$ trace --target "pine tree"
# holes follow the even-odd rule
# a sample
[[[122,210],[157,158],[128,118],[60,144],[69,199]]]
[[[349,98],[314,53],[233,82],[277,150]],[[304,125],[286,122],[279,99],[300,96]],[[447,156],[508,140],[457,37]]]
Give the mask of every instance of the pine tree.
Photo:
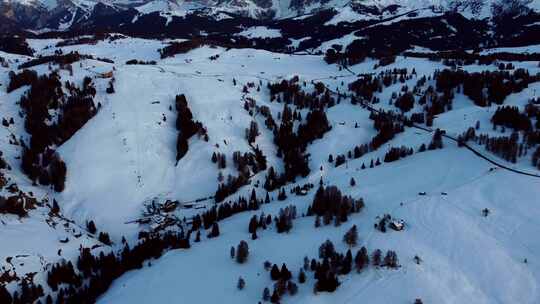
[[[108,233],[104,232],[100,232],[98,238],[99,241],[107,245],[111,245],[111,241]]]
[[[2,303],[11,304],[13,299],[11,295],[4,285],[0,285],[0,303]]]
[[[272,268],[270,272],[271,279],[275,281],[276,280],[278,280],[281,276],[280,270],[276,264],[273,264]]]
[[[88,232],[92,233],[90,234],[95,234],[97,231],[95,224],[93,221],[94,220],[91,220],[87,222],[87,228]]]
[[[303,269],[300,269],[300,271],[298,277],[298,282],[301,284],[305,283],[306,279],[306,277],[305,273]]]
[[[358,237],[357,226],[355,225],[353,225],[346,233],[343,238],[344,242],[350,246],[351,247],[353,247],[357,245]]]
[[[236,247],[232,246],[231,245],[230,254],[231,259],[234,259],[235,257],[235,248]]]
[[[245,284],[246,284],[244,279],[240,276],[238,280],[237,285],[238,290],[243,290],[245,286]]]
[[[327,240],[320,246],[319,251],[319,258],[323,259],[328,258],[330,258],[334,256],[336,252],[335,251],[333,243],[329,240]]]
[[[249,233],[253,233],[257,230],[258,224],[257,216],[255,215],[254,214],[250,220],[248,227],[248,231]]]
[[[373,266],[379,266],[381,265],[382,253],[380,249],[376,249],[372,254],[372,258],[371,258]]]
[[[287,281],[291,279],[292,278],[292,274],[291,273],[287,268],[285,263],[283,263],[282,266],[280,273],[280,275],[281,279]]]
[[[237,247],[236,254],[236,261],[241,264],[245,263],[249,255],[249,248],[247,242],[241,240]]]
[[[270,291],[268,287],[265,287],[263,291],[263,295],[262,297],[263,301],[265,301],[266,302],[270,300]]]
[[[344,259],[342,263],[341,274],[349,274],[352,268],[352,262],[353,258],[352,257],[352,253],[350,249],[349,249],[346,254]]]
[[[220,234],[219,226],[218,226],[217,222],[215,222],[212,224],[212,228],[210,234],[209,233],[208,238],[211,238],[218,237]]]
[[[362,247],[357,253],[355,257],[355,265],[357,272],[359,272],[365,267],[369,264],[369,257],[367,251],[368,250],[364,247]]]
[[[280,296],[277,290],[275,288],[273,292],[273,293],[270,299],[270,302],[276,304],[277,302],[278,304],[280,300]]]
[[[57,199],[53,199],[53,205],[51,209],[51,212],[54,214],[58,214],[60,210],[60,208],[57,201],[55,200]]]
[[[289,293],[291,296],[295,295],[298,291],[298,286],[294,283],[295,282],[289,281],[287,285],[287,289]]]

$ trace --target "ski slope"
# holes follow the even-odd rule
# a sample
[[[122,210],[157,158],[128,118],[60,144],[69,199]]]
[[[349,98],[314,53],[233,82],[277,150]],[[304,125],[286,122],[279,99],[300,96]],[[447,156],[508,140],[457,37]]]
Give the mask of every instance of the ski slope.
[[[417,153],[398,161],[363,170],[361,166],[377,158],[383,159],[389,148],[404,145],[416,148],[431,141],[432,133],[408,128],[377,150],[337,167],[327,161],[329,155],[345,154],[357,145],[367,143],[376,134],[367,109],[352,105],[347,97],[326,112],[333,129],[308,146],[311,174],[286,186],[288,200],[277,201],[277,190],[269,195],[274,199],[256,212],[244,212],[220,222],[221,237],[208,240],[203,232],[201,241],[188,250],[173,250],[139,270],[125,274],[100,298],[99,303],[255,303],[261,300],[263,289],[273,284],[262,263],[267,260],[280,265],[285,262],[295,278],[305,256],[316,257],[320,244],[329,238],[341,252],[347,250],[342,235],[354,224],[359,227],[359,246],[397,251],[401,267],[396,270],[372,267],[361,273],[340,277],[341,285],[335,293],[313,293],[314,275],[309,272],[297,295],[283,297],[283,303],[412,303],[416,297],[427,303],[539,303],[540,242],[536,236],[540,233],[540,180],[499,169],[451,141],[444,140],[444,149]],[[321,81],[329,88],[344,92],[358,74],[397,68],[415,68],[418,75],[405,83],[411,87],[422,77],[444,67],[441,63],[398,56],[394,64],[374,69],[376,60],[367,60],[346,70],[325,63],[321,56],[280,54],[259,50],[204,47],[168,59],[160,59],[158,51],[166,42],[127,38],[117,40],[63,47],[64,53],[72,51],[113,59],[114,64],[87,59],[73,65],[73,76],[64,70],[60,71],[63,80],[81,83],[84,76],[93,77],[101,107],[96,116],[58,149],[68,168],[65,191],[60,193],[32,184],[20,171],[20,147],[8,144],[11,133],[27,139],[17,102],[27,87],[7,94],[4,89],[8,82],[8,71],[27,58],[2,53],[10,62],[10,67],[0,69],[0,111],[6,116],[15,118],[16,123],[8,128],[0,127],[0,139],[5,158],[14,169],[7,173],[23,191],[59,202],[63,219],[57,218],[57,227],[48,226],[49,209],[44,205],[31,212],[27,219],[1,215],[0,238],[10,245],[0,249],[0,260],[20,254],[24,266],[15,266],[20,273],[47,270],[50,264],[62,258],[75,259],[79,246],[100,246],[97,250],[110,250],[85,231],[85,221],[94,220],[98,228],[109,233],[114,242],[112,249],[120,249],[122,236],[134,245],[141,227],[132,221],[141,217],[145,204],[153,199],[188,201],[213,195],[217,186],[218,167],[210,161],[213,152],[227,154],[227,168],[221,173],[236,175],[231,153],[252,151],[245,138],[245,130],[255,118],[261,131],[255,142],[267,157],[268,165],[282,173],[283,165],[263,118],[250,116],[243,106],[247,97],[269,107],[275,118],[284,105],[271,101],[266,84],[298,76],[306,91],[313,91],[313,82]],[[365,199],[366,207],[339,227],[331,225],[314,228],[314,217],[298,217],[290,234],[277,234],[274,227],[258,233],[259,239],[252,241],[246,227],[252,215],[261,213],[277,215],[280,209],[292,204],[303,214],[312,200],[315,190],[304,196],[289,194],[291,187],[308,183],[318,184],[321,178],[328,185],[337,185],[344,194]],[[497,106],[480,108],[464,95],[457,94],[453,110],[437,116],[433,128],[445,129],[449,135],[459,135],[480,120],[480,132],[496,135],[502,131],[492,130],[490,120]],[[177,94],[185,94],[195,120],[201,121],[208,131],[209,142],[195,136],[190,139],[188,153],[176,162],[176,113],[174,103]],[[386,213],[406,221],[405,231],[381,233],[373,228],[376,218]],[[523,108],[529,99],[540,93],[540,84],[536,83],[519,93],[510,95],[504,103]],[[230,259],[228,251],[241,240],[247,240],[250,250],[248,263],[240,265]],[[252,182],[231,197],[249,196],[253,188],[263,198],[266,190],[252,186],[258,181],[264,183],[265,171],[252,177]],[[403,84],[398,83],[376,94],[381,100],[376,109],[396,109],[387,102],[393,92],[398,92]],[[53,54],[57,40],[29,40],[30,45],[40,54]],[[510,167],[533,171],[529,155],[512,164],[491,156]],[[104,93],[109,81],[95,76],[113,70],[115,94]],[[157,65],[125,65],[130,59],[157,60]],[[537,62],[513,63],[534,73],[540,72]],[[494,70],[496,66],[464,66],[469,71]],[[240,292],[235,286],[240,275],[246,280],[246,288]],[[47,65],[32,67],[40,73],[49,73]],[[180,210],[179,216],[191,217],[195,210]],[[246,93],[242,87],[250,82],[256,85]],[[412,260],[416,254],[424,261],[418,265]],[[488,218],[481,215],[483,208],[491,210]],[[349,185],[352,176],[357,186]],[[70,243],[60,243],[67,236]]]

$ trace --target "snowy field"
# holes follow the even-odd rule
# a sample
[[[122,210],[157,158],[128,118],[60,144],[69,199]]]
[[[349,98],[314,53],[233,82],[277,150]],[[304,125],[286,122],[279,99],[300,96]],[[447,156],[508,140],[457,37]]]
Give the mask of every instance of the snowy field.
[[[359,247],[396,251],[401,267],[394,270],[372,267],[361,273],[340,277],[341,284],[335,293],[313,293],[314,275],[309,272],[307,282],[299,285],[299,294],[282,298],[284,303],[412,303],[416,297],[427,303],[540,303],[540,208],[540,179],[499,169],[450,141],[444,140],[444,149],[417,153],[398,161],[363,170],[361,166],[377,158],[383,159],[389,148],[404,145],[416,148],[431,141],[432,133],[408,128],[377,150],[337,167],[327,161],[329,154],[343,154],[358,145],[368,143],[376,133],[367,109],[351,104],[348,97],[326,112],[332,130],[308,146],[310,174],[285,187],[288,193],[293,186],[320,182],[338,186],[344,194],[365,199],[366,207],[339,227],[331,225],[314,229],[314,217],[298,217],[290,234],[277,234],[274,227],[260,232],[258,240],[251,240],[247,227],[252,214],[277,214],[279,210],[293,203],[301,216],[312,201],[315,189],[305,196],[291,195],[283,202],[277,200],[277,190],[269,195],[274,199],[259,211],[241,213],[220,222],[221,237],[200,241],[187,250],[173,250],[139,270],[129,272],[116,281],[98,303],[256,303],[261,300],[263,289],[273,284],[262,263],[267,260],[280,265],[285,262],[295,278],[302,265],[304,256],[317,257],[320,244],[329,238],[341,252],[347,249],[342,236],[354,223],[359,227]],[[359,74],[398,68],[416,69],[417,75],[405,83],[411,87],[421,78],[445,67],[441,63],[415,58],[397,57],[395,63],[374,69],[377,60],[367,60],[346,70],[325,63],[322,56],[278,54],[260,50],[203,47],[162,60],[158,52],[167,42],[129,38],[114,41],[101,41],[94,45],[77,45],[62,47],[64,54],[72,51],[115,60],[111,63],[88,59],[73,64],[73,74],[61,69],[62,82],[68,80],[80,85],[85,76],[91,76],[97,90],[95,100],[102,105],[98,113],[57,150],[68,167],[65,191],[59,193],[33,184],[20,171],[20,145],[10,144],[12,136],[28,140],[18,101],[28,86],[7,94],[8,73],[28,58],[4,53],[0,55],[8,60],[9,68],[0,67],[0,111],[2,117],[14,117],[15,124],[0,128],[0,149],[13,169],[4,173],[25,192],[32,192],[38,199],[58,200],[62,217],[51,216],[46,206],[39,207],[24,218],[0,214],[0,260],[18,256],[14,262],[1,265],[18,273],[41,272],[60,259],[75,260],[80,245],[108,249],[85,230],[85,222],[92,219],[98,228],[109,233],[117,250],[122,236],[134,245],[141,227],[132,221],[141,216],[145,203],[153,199],[189,201],[215,194],[219,169],[210,161],[213,152],[226,153],[228,166],[222,173],[236,175],[231,156],[236,151],[252,151],[245,138],[245,130],[253,119],[243,107],[246,98],[253,98],[260,105],[267,105],[275,118],[284,105],[272,101],[266,84],[298,76],[306,91],[313,91],[313,82],[322,82],[329,88],[345,92]],[[456,94],[453,110],[437,116],[432,127],[446,130],[449,135],[459,135],[479,121],[481,132],[494,135],[490,119],[498,106],[479,108],[466,95]],[[209,142],[195,136],[190,139],[188,153],[177,163],[176,154],[175,97],[185,93],[192,115],[208,129]],[[277,157],[272,133],[264,125],[264,118],[256,117],[261,131],[255,142],[267,157],[268,165],[283,172],[283,160]],[[373,228],[377,217],[387,213],[407,221],[405,231],[381,233]],[[523,109],[529,98],[539,97],[540,85],[537,81],[521,92],[509,96],[504,103]],[[228,251],[241,240],[247,240],[250,250],[249,261],[241,266],[230,259]],[[30,45],[41,55],[54,54],[58,40],[29,40]],[[387,100],[404,85],[399,83],[375,94],[382,100],[377,109],[395,109]],[[279,31],[255,26],[240,33],[247,37],[279,37]],[[493,158],[511,167],[539,174],[530,164],[530,155],[512,165],[492,154]],[[110,71],[115,75],[115,94],[106,94],[108,80],[95,76]],[[513,64],[534,74],[540,72],[538,61]],[[130,59],[158,61],[156,65],[126,65]],[[469,71],[497,70],[496,66],[464,66]],[[249,196],[254,186],[247,185],[232,197]],[[240,292],[235,286],[240,275],[246,280],[246,288]],[[40,74],[51,72],[46,64],[31,67]],[[259,181],[264,184],[266,171],[252,177],[252,185]],[[419,266],[412,260],[416,254],[424,261]],[[251,82],[256,86],[245,91],[242,87]],[[256,194],[263,198],[266,192],[259,187]],[[491,210],[488,217],[481,216],[484,208]],[[331,22],[347,21],[344,15]],[[349,186],[350,178],[355,178],[356,186]],[[333,42],[327,42],[321,49],[329,48]],[[184,215],[188,217],[195,211],[187,210]],[[352,34],[340,40],[351,41]],[[41,273],[36,279],[46,280]]]

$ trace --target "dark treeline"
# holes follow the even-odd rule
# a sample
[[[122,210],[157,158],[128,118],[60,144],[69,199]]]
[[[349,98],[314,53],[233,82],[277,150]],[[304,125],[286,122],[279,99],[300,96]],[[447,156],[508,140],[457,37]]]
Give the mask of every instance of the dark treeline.
[[[381,93],[384,88],[398,83],[403,83],[407,80],[411,79],[413,75],[417,75],[414,69],[409,74],[406,68],[404,69],[395,69],[382,71],[377,75],[363,75],[353,82],[349,84],[349,90],[353,92],[355,96],[364,100],[365,101],[373,103],[377,103],[380,101],[373,95],[376,93]],[[352,100],[354,105],[356,100]]]
[[[529,131],[532,129],[532,123],[527,114],[523,113],[519,111],[518,107],[514,106],[504,106],[502,107],[498,107],[496,111],[492,116],[491,121],[494,126],[502,126],[514,129],[514,130]]]
[[[250,152],[241,153],[240,151],[235,151],[233,154],[233,163],[238,172],[238,176],[228,175],[226,181],[222,182],[221,173],[218,179],[220,182],[214,196],[215,202],[221,202],[228,196],[236,192],[241,187],[249,183],[249,178],[253,175],[261,171],[266,170],[267,166],[266,158],[262,153],[258,146],[253,148],[254,153]],[[211,161],[218,163],[218,168],[222,169],[226,167],[226,159],[224,154],[214,153]]]
[[[193,218],[193,229],[195,230],[202,226],[206,229],[210,228],[216,223],[235,214],[246,211],[258,210],[263,201],[258,199],[252,195],[249,200],[243,197],[239,197],[236,201],[229,201],[221,203],[217,206],[213,206],[210,210],[203,212],[201,216],[198,215]]]
[[[404,131],[404,126],[402,122],[403,119],[401,115],[391,112],[392,111],[386,112],[383,111],[379,112],[373,112],[373,110],[370,114],[370,119],[374,120],[374,128],[379,132],[372,139],[370,143],[370,149],[375,150],[387,142],[394,138],[395,134],[400,133]]]
[[[307,93],[301,89],[307,86],[306,82],[300,83],[300,80],[298,76],[294,76],[289,80],[282,80],[281,82],[273,83],[268,83],[267,87],[269,89],[271,98],[270,99],[271,102],[277,101],[279,103],[283,102],[287,104],[291,104],[295,105],[297,109],[303,109],[308,108],[312,110],[335,106],[336,100],[331,95],[329,90],[325,86],[324,84],[320,82],[314,83],[314,91],[311,93]],[[297,119],[301,121],[301,117]]]
[[[65,86],[69,93],[64,95],[59,75],[55,72],[37,77],[31,72],[22,71],[25,76],[12,76],[14,80],[19,83],[29,84],[30,88],[26,94],[21,97],[20,104],[25,114],[25,129],[31,136],[29,146],[23,146],[22,161],[23,172],[28,175],[30,179],[44,185],[53,184],[55,191],[63,191],[64,183],[67,167],[54,150],[56,146],[65,142],[91,118],[95,115],[96,110],[93,99],[96,93],[91,78],[85,76],[81,89],[68,81]],[[49,122],[52,118],[50,114],[51,110],[57,112],[58,117],[54,123]]]
[[[176,126],[179,131],[177,142],[177,154],[176,159],[179,160],[187,153],[188,149],[188,141],[193,135],[198,134],[203,137],[205,141],[208,141],[208,137],[207,132],[201,122],[193,120],[193,115],[188,105],[187,100],[184,94],[176,95],[175,102],[176,109],[178,113],[176,122]]]
[[[408,148],[404,146],[400,147],[391,147],[385,155],[384,160],[384,162],[391,162],[399,160],[400,158],[404,158],[408,156],[413,154],[414,152],[412,148]]]
[[[480,65],[488,65],[498,61],[540,61],[540,53],[515,53],[501,52],[483,55],[476,53],[471,53],[464,51],[457,51],[446,51],[425,53],[413,52],[406,52],[402,55],[409,57],[422,58],[428,58],[431,60],[457,60],[461,61],[463,65],[479,64]]]
[[[269,110],[265,107],[259,108],[259,112],[266,118],[265,123],[266,127],[273,132],[274,142],[278,148],[277,156],[283,159],[285,170],[283,174],[278,175],[273,168],[269,169],[264,186],[269,191],[277,189],[298,176],[307,176],[310,172],[308,157],[305,153],[307,146],[315,140],[321,138],[331,128],[324,109],[334,105],[336,101],[331,97],[328,89],[321,83],[316,83],[314,93],[308,94],[302,91],[299,83],[299,79],[296,75],[289,81],[284,80],[278,83],[268,84],[271,96],[271,101],[284,102],[283,110],[277,115],[281,122],[277,125]],[[300,111],[295,110],[304,108],[310,109],[303,120]],[[294,129],[294,121],[306,122],[300,123],[296,131]],[[294,112],[289,104],[296,105]]]
[[[95,303],[98,297],[108,289],[114,280],[128,271],[142,268],[145,260],[159,258],[168,249],[190,248],[190,235],[185,236],[183,232],[178,233],[168,232],[161,236],[141,235],[139,243],[132,248],[126,243],[121,251],[115,254],[114,252],[105,253],[101,251],[98,256],[94,256],[89,248],[81,248],[75,268],[71,262],[60,262],[52,266],[48,273],[47,283],[56,294],[56,303]],[[51,294],[46,296],[45,303],[53,303]]]
[[[210,43],[205,41],[201,39],[191,39],[186,41],[178,42],[174,42],[163,48],[159,50],[160,55],[162,59],[169,57],[172,57],[177,54],[183,54],[188,52],[192,50],[207,44],[211,45]]]
[[[75,51],[76,52],[71,52],[67,54],[58,54],[46,56],[41,56],[34,59],[28,61],[19,65],[19,69],[27,68],[46,63],[55,63],[59,65],[67,65],[85,59],[93,59],[94,57],[90,55],[82,55]]]
[[[21,192],[21,193],[15,195],[7,196],[9,197],[0,196],[0,213],[7,213],[16,215],[20,217],[24,217],[28,214],[28,210],[35,209],[38,204],[38,202],[35,198],[27,196],[27,195]]]
[[[272,167],[267,175],[265,183],[265,188],[270,191],[278,188],[288,182],[294,180],[296,176],[306,177],[310,171],[308,160],[308,156],[304,154],[308,145],[315,140],[321,138],[331,127],[327,119],[326,114],[322,109],[309,111],[306,116],[305,123],[300,124],[296,133],[293,129],[294,125],[291,109],[286,104],[281,115],[281,125],[273,127],[274,141],[278,148],[278,157],[283,157],[285,172],[278,177]]]
[[[151,60],[153,61],[146,61],[134,59],[133,59],[126,61],[126,65],[156,65],[157,63],[158,62]]]
[[[30,70],[26,70],[26,69],[18,73],[13,72],[15,71],[10,71],[9,74],[9,78],[10,80],[7,89],[6,89],[8,94],[9,93],[17,89],[26,85],[30,85],[34,83],[38,80],[38,75],[36,71]]]
[[[22,55],[33,56],[34,50],[29,46],[24,37],[14,35],[10,35],[6,36],[2,35],[0,38],[0,50],[7,53],[18,54]]]
[[[362,198],[358,199],[354,199],[349,196],[342,195],[341,191],[335,186],[331,186],[325,187],[320,185],[313,199],[312,203],[308,208],[306,215],[311,216],[316,215],[317,219],[322,216],[323,218],[324,224],[328,225],[333,221],[337,225],[347,221],[350,214],[360,212],[364,207],[364,202]]]
[[[487,106],[493,103],[502,104],[508,95],[519,92],[528,87],[529,84],[540,80],[540,75],[529,75],[528,71],[523,69],[518,69],[511,73],[508,71],[484,71],[480,73],[470,73],[460,70],[454,71],[446,69],[445,70],[434,73],[434,78],[436,82],[436,88],[438,92],[446,92],[449,94],[452,90],[457,89],[473,100],[476,105],[481,106]]]

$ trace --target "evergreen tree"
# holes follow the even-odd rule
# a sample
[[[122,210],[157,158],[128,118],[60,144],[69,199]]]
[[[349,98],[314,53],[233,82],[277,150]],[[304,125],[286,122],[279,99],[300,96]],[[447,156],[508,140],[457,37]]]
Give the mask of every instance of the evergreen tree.
[[[245,286],[245,284],[246,284],[244,279],[240,276],[238,280],[237,285],[238,290],[243,290]]]
[[[273,264],[270,274],[272,280],[277,280],[281,278],[281,274],[279,269],[277,265],[275,264]]]
[[[220,233],[219,227],[217,222],[215,222],[212,224],[212,228],[210,234],[209,233],[208,238],[212,238],[217,237],[221,234]]]
[[[367,251],[368,250],[364,247],[362,247],[357,253],[355,257],[355,265],[357,272],[359,272],[365,267],[368,265],[369,265],[369,257]]]
[[[353,225],[345,234],[343,239],[345,243],[351,247],[353,247],[357,245],[358,237],[357,226],[355,225]]]
[[[306,277],[305,273],[303,269],[300,269],[300,271],[298,277],[298,282],[302,284],[306,281]]]
[[[5,287],[4,285],[0,285],[0,303],[2,303],[11,304],[13,299],[12,298],[11,294],[9,292]]]
[[[262,297],[263,301],[265,301],[266,302],[270,300],[270,291],[268,287],[265,287],[263,291],[263,295]]]
[[[287,281],[291,279],[292,278],[292,274],[291,273],[287,268],[285,263],[283,263],[282,266],[280,273],[280,277],[282,280]]]
[[[379,266],[381,265],[382,253],[380,249],[376,249],[372,254],[372,258],[371,258],[373,266]]]
[[[249,255],[249,248],[247,242],[241,240],[237,247],[236,254],[236,261],[241,264],[245,263]]]

